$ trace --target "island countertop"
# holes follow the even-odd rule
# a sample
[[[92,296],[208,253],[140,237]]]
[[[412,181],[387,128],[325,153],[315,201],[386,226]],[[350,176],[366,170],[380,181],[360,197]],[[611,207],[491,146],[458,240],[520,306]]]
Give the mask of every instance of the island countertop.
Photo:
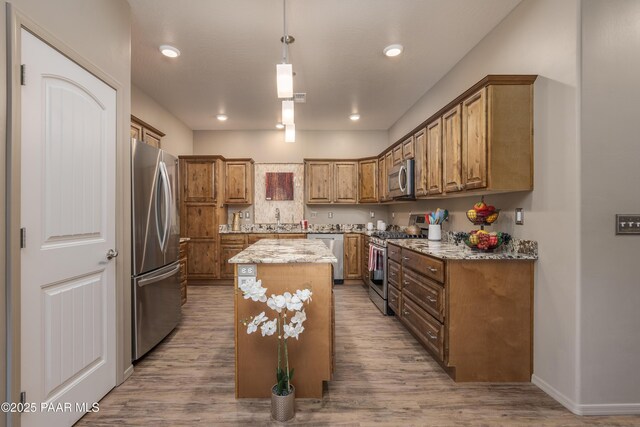
[[[259,264],[263,263],[274,264],[307,263],[336,263],[337,259],[326,245],[321,240],[293,239],[289,240],[267,239],[262,239],[231,258],[228,262],[234,264]]]

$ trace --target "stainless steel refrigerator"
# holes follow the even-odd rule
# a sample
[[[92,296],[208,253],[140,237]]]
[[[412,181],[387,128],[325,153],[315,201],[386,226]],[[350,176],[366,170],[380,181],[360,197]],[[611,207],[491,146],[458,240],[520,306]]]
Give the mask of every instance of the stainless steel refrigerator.
[[[177,325],[181,317],[180,271],[178,259],[179,253],[179,212],[177,204],[178,177],[178,164],[176,158],[159,149],[140,141],[132,140],[132,290],[133,361],[139,359],[171,332]]]

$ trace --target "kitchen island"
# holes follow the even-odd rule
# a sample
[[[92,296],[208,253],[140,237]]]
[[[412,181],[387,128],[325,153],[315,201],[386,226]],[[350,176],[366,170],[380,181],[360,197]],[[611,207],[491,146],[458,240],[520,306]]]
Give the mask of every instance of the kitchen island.
[[[236,398],[265,398],[271,396],[271,387],[276,383],[277,349],[277,336],[264,337],[258,332],[248,334],[242,322],[264,311],[270,319],[274,314],[265,303],[245,299],[238,287],[239,281],[254,278],[262,281],[262,286],[267,288],[267,296],[309,288],[313,293],[311,301],[305,308],[307,319],[304,324],[304,331],[297,340],[292,338],[288,339],[289,358],[290,366],[295,372],[292,382],[296,389],[296,398],[322,398],[323,382],[330,380],[333,370],[334,315],[332,266],[337,260],[328,247],[318,240],[295,239],[291,240],[263,239],[250,246],[230,259],[229,263],[234,264],[234,284],[236,291],[234,295],[235,352],[236,374]]]

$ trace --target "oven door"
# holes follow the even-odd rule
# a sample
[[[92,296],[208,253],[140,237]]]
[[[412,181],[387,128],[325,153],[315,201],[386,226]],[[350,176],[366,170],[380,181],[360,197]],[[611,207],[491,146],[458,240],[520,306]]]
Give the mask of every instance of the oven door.
[[[369,290],[370,298],[383,314],[387,315],[387,278],[386,274],[387,268],[387,249],[374,244],[370,242],[370,252],[373,258],[370,266],[369,283]]]

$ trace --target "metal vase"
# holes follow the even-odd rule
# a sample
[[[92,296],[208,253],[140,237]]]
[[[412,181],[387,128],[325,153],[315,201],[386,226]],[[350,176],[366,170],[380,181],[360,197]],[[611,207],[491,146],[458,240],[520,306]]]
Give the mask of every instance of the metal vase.
[[[292,419],[295,415],[295,387],[291,385],[291,393],[285,396],[280,396],[275,393],[275,384],[272,389],[271,402],[271,415],[274,420],[284,422]]]

